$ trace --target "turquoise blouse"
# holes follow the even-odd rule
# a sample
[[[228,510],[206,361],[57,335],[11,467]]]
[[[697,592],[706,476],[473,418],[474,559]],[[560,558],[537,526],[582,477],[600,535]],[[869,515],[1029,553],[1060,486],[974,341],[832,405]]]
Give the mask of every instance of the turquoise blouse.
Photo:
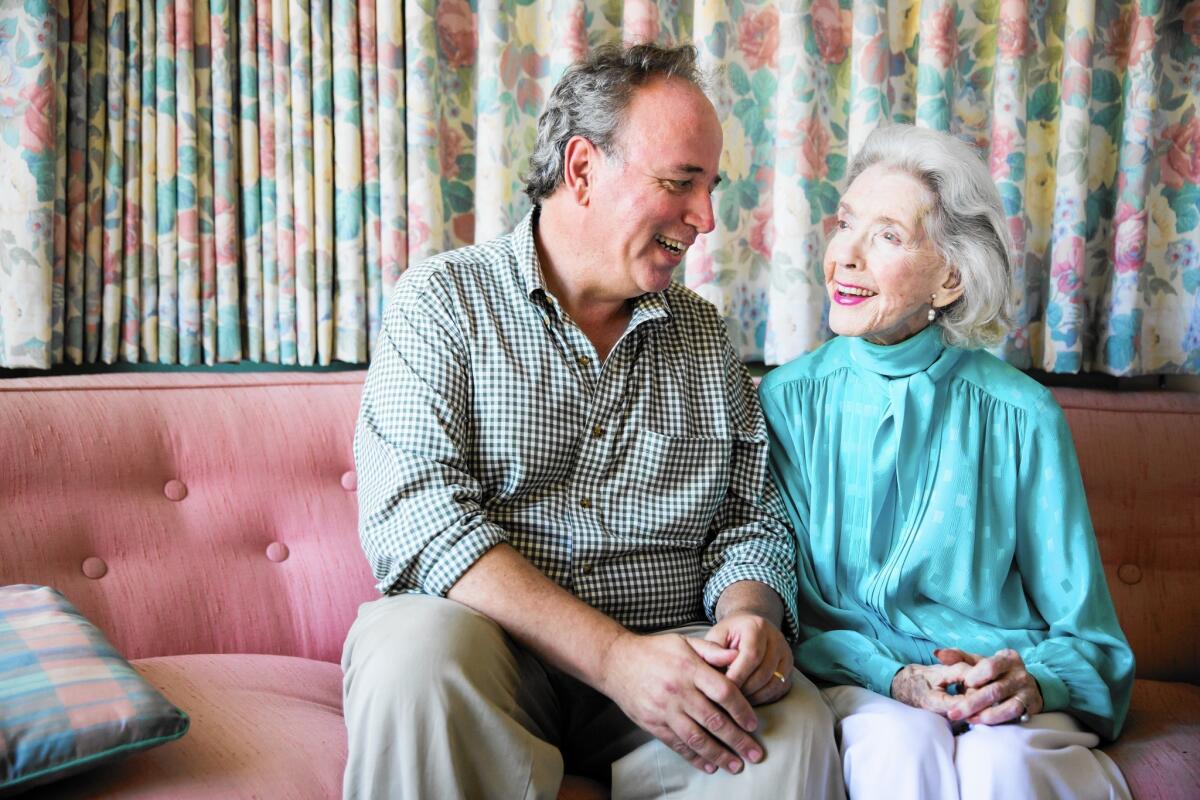
[[[800,641],[795,650],[796,664],[809,675],[832,683],[861,685],[889,697],[893,675],[907,663],[933,664],[933,649],[950,646],[989,656],[1002,648],[1016,649],[1039,685],[1047,711],[1065,711],[1107,739],[1117,736],[1129,707],[1135,658],[1119,626],[1104,577],[1071,437],[1063,413],[1048,390],[987,352],[944,346],[936,325],[899,344],[882,347],[854,337],[835,338],[817,350],[767,374],[760,389],[771,439],[771,469],[798,537]]]

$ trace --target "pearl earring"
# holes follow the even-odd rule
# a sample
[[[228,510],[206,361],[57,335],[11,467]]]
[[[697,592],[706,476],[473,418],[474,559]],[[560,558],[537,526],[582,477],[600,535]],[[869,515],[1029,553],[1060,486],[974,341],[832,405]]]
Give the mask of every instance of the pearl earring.
[[[931,297],[930,308],[927,315],[927,319],[931,324],[935,320],[937,315],[937,311],[934,305],[936,298],[936,294],[932,294]]]

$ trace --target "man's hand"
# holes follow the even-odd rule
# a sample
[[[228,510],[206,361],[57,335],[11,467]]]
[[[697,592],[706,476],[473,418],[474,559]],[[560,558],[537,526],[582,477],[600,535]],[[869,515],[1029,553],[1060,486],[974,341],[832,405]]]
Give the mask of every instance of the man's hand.
[[[1010,649],[1000,650],[990,658],[953,648],[943,648],[933,653],[943,664],[958,668],[967,667],[961,679],[965,690],[961,696],[955,698],[947,717],[953,721],[964,720],[972,724],[996,725],[1042,711],[1044,702],[1035,678],[1026,671],[1023,661],[1016,651]]]
[[[959,697],[951,694],[946,690],[952,685],[961,684],[969,668],[967,664],[937,664],[928,666],[917,664],[909,664],[897,672],[892,681],[891,692],[893,699],[920,709],[924,709],[948,718],[951,711]]]
[[[737,651],[737,656],[725,671],[725,677],[740,688],[752,705],[760,705],[776,701],[786,695],[790,688],[793,663],[792,652],[779,628],[763,617],[753,613],[741,612],[725,616],[708,631],[704,638],[720,646]]]
[[[739,653],[703,639],[672,634],[642,636],[626,632],[613,641],[605,656],[601,691],[613,700],[631,720],[655,736],[697,768],[710,773],[721,767],[733,774],[742,771],[745,760],[755,764],[763,758],[763,748],[750,734],[757,726],[757,718],[738,686],[720,672],[734,663]]]

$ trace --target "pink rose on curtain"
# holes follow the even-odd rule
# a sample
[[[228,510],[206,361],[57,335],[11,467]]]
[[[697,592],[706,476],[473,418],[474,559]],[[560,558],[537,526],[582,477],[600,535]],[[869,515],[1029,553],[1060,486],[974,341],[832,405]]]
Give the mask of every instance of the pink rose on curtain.
[[[923,25],[920,34],[923,43],[922,50],[928,49],[933,55],[936,65],[940,69],[947,69],[956,59],[958,48],[957,34],[954,18],[954,7],[944,6],[929,17]]]
[[[1116,273],[1129,273],[1139,271],[1145,260],[1146,224],[1146,212],[1134,210],[1128,203],[1120,202],[1117,207],[1114,221],[1115,237],[1113,259]]]
[[[473,63],[477,44],[475,18],[466,0],[439,0],[436,13],[436,24],[438,40],[441,50],[451,68],[467,67]]]
[[[814,0],[812,7],[813,25],[813,33],[816,39],[818,51],[825,63],[839,63],[844,60],[851,41],[852,30],[850,12],[842,10],[836,0]]]
[[[450,126],[443,116],[438,122],[438,135],[439,143],[438,152],[442,178],[449,180],[456,178],[459,173],[458,156],[462,154],[464,138],[460,131]]]
[[[1002,0],[1000,7],[997,40],[998,49],[1004,58],[1019,58],[1025,54],[1028,42],[1028,10],[1026,0]]]
[[[775,229],[773,223],[773,215],[770,208],[760,206],[753,212],[749,237],[749,244],[752,250],[767,260],[772,259],[775,241]]]
[[[588,49],[588,41],[585,20],[585,9],[582,3],[578,3],[571,10],[567,19],[566,42],[565,47],[572,61],[580,61],[586,56]]]
[[[802,178],[811,180],[824,178],[828,171],[826,160],[829,152],[829,134],[817,117],[810,117],[803,123],[800,132],[803,140],[798,167]]]
[[[659,10],[656,4],[650,0],[633,0],[625,4],[623,21],[624,33],[624,42],[628,44],[649,43],[657,41],[660,30]]]
[[[715,276],[715,263],[706,243],[710,240],[706,237],[700,237],[693,246],[688,249],[686,264],[686,281],[688,286],[693,289],[712,282]]]
[[[868,85],[875,86],[881,85],[887,77],[891,52],[883,32],[879,32],[870,39],[862,49],[859,58],[859,67],[862,80]]]
[[[765,66],[776,67],[776,57],[779,41],[779,12],[774,6],[770,6],[757,13],[748,10],[738,22],[738,46],[745,58],[747,66],[751,69],[758,69]]]
[[[1186,183],[1192,184],[1200,183],[1200,118],[1193,117],[1184,124],[1169,125],[1163,132],[1162,138],[1170,144],[1166,157],[1161,163],[1162,180],[1170,188],[1179,189]]]
[[[209,47],[211,52],[214,57],[225,49],[229,43],[229,33],[231,29],[228,25],[220,24],[218,20],[214,19],[210,19],[209,33],[210,37]]]
[[[431,228],[423,221],[426,215],[425,211],[421,206],[410,203],[407,207],[408,214],[407,221],[407,248],[407,254],[417,254],[431,237]],[[398,253],[406,252],[398,250]]]
[[[993,127],[989,155],[989,171],[994,180],[1007,177],[1010,172],[1008,158],[1015,148],[1016,136],[1014,131],[1009,128]]]
[[[1185,5],[1183,16],[1183,32],[1188,35],[1196,46],[1200,46],[1200,4],[1192,2]]]
[[[1059,293],[1070,294],[1078,287],[1078,274],[1083,271],[1084,247],[1082,238],[1077,236],[1068,236],[1058,241],[1055,245],[1053,252],[1051,273]]]
[[[467,212],[455,217],[452,222],[452,228],[457,239],[463,242],[473,243],[475,232],[475,216],[473,212]]]
[[[54,107],[55,95],[53,86],[39,82],[27,86],[21,90],[20,96],[28,101],[20,134],[20,146],[33,154],[39,154],[54,147]]]
[[[1107,31],[1106,39],[1108,51],[1122,68],[1127,67],[1131,36],[1133,17],[1133,10],[1127,7],[1118,17],[1113,20]]]
[[[1090,95],[1091,85],[1091,72],[1077,65],[1071,65],[1066,68],[1062,81],[1061,94],[1064,104],[1072,98],[1082,98],[1085,105]]]
[[[1026,242],[1024,220],[1020,215],[1008,217],[1007,222],[1015,259],[1023,259]]]
[[[1128,64],[1137,64],[1145,53],[1152,52],[1156,42],[1156,36],[1154,30],[1155,21],[1153,17],[1145,16],[1138,16],[1134,25],[1128,60]]]
[[[376,15],[375,3],[370,0],[363,0],[358,4],[359,44],[360,61],[368,63],[377,63],[378,57]]]
[[[138,199],[128,198],[124,204],[125,210],[123,229],[123,238],[125,253],[139,253],[141,246],[141,226],[136,222],[141,220],[141,207]]]

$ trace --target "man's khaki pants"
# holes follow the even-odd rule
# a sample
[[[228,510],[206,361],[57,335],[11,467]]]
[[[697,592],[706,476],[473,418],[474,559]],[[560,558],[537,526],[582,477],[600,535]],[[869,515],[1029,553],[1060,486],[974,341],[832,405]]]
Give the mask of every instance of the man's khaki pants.
[[[701,772],[631,722],[614,703],[582,683],[545,665],[514,643],[494,622],[451,600],[419,595],[397,595],[364,604],[349,634],[343,654],[345,720],[349,731],[349,756],[344,781],[345,798],[416,798],[555,798],[565,770],[611,784],[613,798],[667,797],[708,798],[844,798],[844,793],[831,713],[812,683],[795,671],[792,689],[783,700],[756,709],[766,758],[737,774]],[[692,627],[679,632],[694,633],[705,629]]]

